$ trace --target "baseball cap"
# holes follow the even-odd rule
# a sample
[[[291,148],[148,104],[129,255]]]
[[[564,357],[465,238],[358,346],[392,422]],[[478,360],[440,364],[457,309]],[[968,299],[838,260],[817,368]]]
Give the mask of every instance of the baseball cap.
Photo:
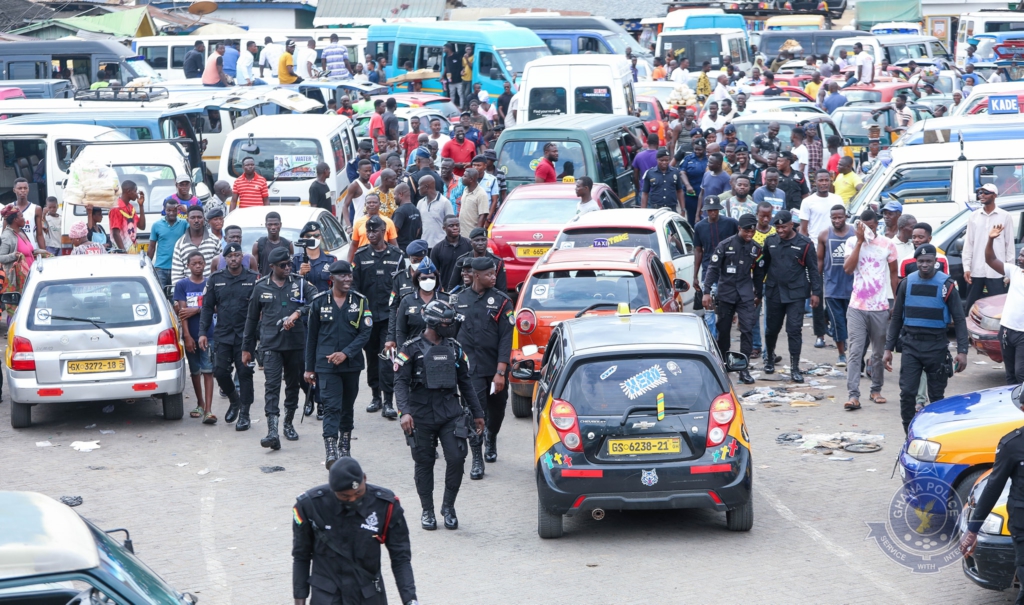
[[[190,182],[191,182],[191,178],[189,175],[185,174],[181,174],[176,178],[175,183]]]
[[[902,212],[902,203],[895,201],[889,201],[883,206],[882,210],[885,211],[898,212]]]
[[[977,190],[982,192],[982,190],[990,192],[994,194],[998,195],[998,190],[997,186],[992,183],[987,183]]]

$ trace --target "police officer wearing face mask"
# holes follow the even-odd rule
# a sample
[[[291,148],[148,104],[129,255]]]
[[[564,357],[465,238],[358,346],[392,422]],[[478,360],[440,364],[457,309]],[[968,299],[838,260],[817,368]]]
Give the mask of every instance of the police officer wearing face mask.
[[[425,240],[413,240],[407,247],[406,252],[409,258],[409,265],[395,275],[389,300],[389,307],[390,311],[387,340],[384,350],[389,352],[397,349],[397,345],[405,342],[396,336],[397,315],[400,304],[404,297],[418,289],[417,278],[417,268],[424,259],[429,248]]]
[[[409,531],[399,499],[389,490],[368,483],[360,466],[353,458],[345,458],[330,468],[328,484],[315,487],[299,495],[293,509],[293,597],[295,605],[305,605],[308,597],[310,605],[379,605],[387,602],[381,567],[381,544],[387,548],[401,601],[404,605],[418,605],[412,567]]]
[[[299,439],[293,425],[303,369],[300,353],[305,345],[307,325],[300,319],[308,313],[309,306],[317,293],[314,287],[291,274],[291,261],[287,248],[274,248],[269,255],[270,275],[257,281],[248,308],[243,341],[242,362],[248,364],[253,358],[258,325],[258,335],[264,355],[265,393],[265,413],[267,418],[268,432],[260,445],[274,450],[281,449],[278,431],[280,390],[282,379],[285,383],[285,414],[283,430],[286,439],[294,441]]]
[[[466,440],[470,432],[459,397],[460,392],[470,408],[476,435],[484,431],[484,414],[470,380],[469,362],[459,343],[453,338],[457,332],[456,313],[449,303],[434,298],[421,307],[420,315],[425,327],[423,332],[403,345],[397,357],[396,400],[402,414],[401,427],[410,438],[415,466],[415,480],[422,507],[421,526],[427,530],[437,529],[433,497],[433,471],[436,454],[436,441],[440,441],[446,462],[445,487],[441,511],[446,529],[457,529],[458,521],[454,505],[461,484],[467,450]]]
[[[507,292],[507,279],[504,260],[493,253],[488,247],[488,239],[486,229],[479,227],[472,229],[469,237],[472,250],[461,256],[456,261],[456,270],[452,274],[448,284],[443,284],[444,288],[450,292],[463,283],[458,262],[462,259],[464,267],[466,263],[471,263],[473,258],[490,257],[496,264],[496,281],[495,288],[503,292]]]
[[[366,411],[370,413],[380,411],[383,417],[393,420],[398,417],[393,405],[393,362],[381,356],[388,341],[388,327],[390,315],[389,301],[395,275],[400,272],[404,264],[404,255],[400,249],[387,243],[385,236],[385,223],[378,215],[366,221],[366,232],[369,243],[356,252],[353,261],[353,281],[352,288],[366,296],[373,314],[373,331],[364,350],[367,364],[367,381],[373,393],[373,398]]]
[[[404,343],[420,335],[426,326],[422,316],[422,311],[431,300],[439,300],[450,303],[450,295],[442,291],[438,284],[438,271],[429,258],[424,258],[417,268],[416,275],[417,286],[415,291],[405,296],[402,300],[396,315],[395,336],[398,342]]]
[[[353,426],[353,406],[359,389],[359,374],[364,366],[362,350],[370,338],[373,325],[373,313],[367,298],[352,288],[352,268],[346,260],[338,260],[330,266],[332,288],[315,296],[310,307],[308,333],[305,350],[305,381],[310,384],[319,383],[324,403],[323,434],[326,452],[325,466],[329,469],[338,458],[350,456],[350,443]],[[339,453],[339,430],[341,434]]]
[[[474,275],[472,287],[451,296],[451,303],[462,320],[458,338],[469,359],[472,384],[478,400],[484,405],[486,422],[484,461],[493,462],[497,459],[496,438],[504,418],[508,395],[506,374],[510,360],[514,318],[513,313],[514,305],[507,295],[494,287],[496,280],[495,263],[489,256],[472,259],[472,266]],[[470,439],[474,470],[479,466],[478,476],[483,477],[483,465],[479,461],[480,444],[478,440]]]

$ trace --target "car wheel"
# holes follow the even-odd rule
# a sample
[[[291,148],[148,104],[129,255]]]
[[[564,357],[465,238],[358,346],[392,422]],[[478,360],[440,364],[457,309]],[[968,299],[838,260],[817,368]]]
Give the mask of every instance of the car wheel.
[[[563,533],[563,516],[558,514],[553,514],[546,510],[538,499],[538,535],[543,539],[553,539],[560,538]]]
[[[966,506],[970,493],[975,484],[980,476],[985,473],[988,469],[980,469],[969,473],[961,480],[955,489],[956,494],[959,496],[960,501],[957,506],[958,509]]]
[[[754,518],[752,500],[726,512],[727,528],[731,531],[748,531],[752,528]]]
[[[13,400],[11,402],[11,426],[16,429],[23,428],[28,428],[31,424],[31,405],[17,402]]]
[[[180,394],[167,394],[163,396],[163,411],[166,420],[180,420],[183,416],[183,395],[179,393]]]
[[[523,418],[530,417],[532,412],[531,407],[532,401],[531,397],[519,395],[513,392],[512,395],[512,413],[517,418]]]

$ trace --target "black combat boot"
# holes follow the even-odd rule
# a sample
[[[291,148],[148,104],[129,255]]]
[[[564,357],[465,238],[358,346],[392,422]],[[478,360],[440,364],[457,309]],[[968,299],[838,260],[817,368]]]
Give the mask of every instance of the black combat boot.
[[[775,371],[776,356],[774,351],[768,351],[767,355],[764,362],[764,372],[767,374],[773,374]]]
[[[393,405],[393,393],[384,393],[382,413],[381,413],[384,418],[391,420],[397,420],[398,414]]]
[[[432,531],[437,529],[437,523],[434,511],[433,509],[426,509],[422,511],[421,520],[421,527],[425,530]]]
[[[366,408],[366,412],[370,413],[374,413],[380,411],[383,406],[383,402],[381,398],[380,390],[373,390],[373,396],[370,404]]]
[[[325,437],[324,441],[326,453],[325,466],[329,471],[334,462],[338,460],[339,456],[337,445],[337,437]]]
[[[740,382],[744,384],[752,384],[756,381],[750,374],[748,370],[745,369],[740,371],[738,377]]]
[[[496,440],[496,436],[488,430],[485,430],[484,437],[484,443],[485,451],[484,458],[487,463],[492,463],[496,461],[497,457]]]
[[[800,370],[799,365],[800,360],[798,356],[794,357],[791,357],[791,381],[798,383],[803,383],[804,379]]]
[[[238,420],[235,426],[235,431],[244,431],[250,428],[250,404],[246,405],[240,405]]]
[[[340,440],[340,457],[350,457],[350,450],[351,432],[342,432]]]
[[[240,407],[237,392],[235,396],[230,401],[229,408],[224,417],[225,422],[230,423],[235,422],[238,417]]]
[[[323,403],[319,401],[316,405],[316,419],[319,421],[323,421],[324,415]]]
[[[286,411],[282,431],[286,439],[292,441],[296,441],[300,438],[293,425],[293,421],[296,411],[297,410],[291,409]]]
[[[265,448],[276,450],[280,449],[280,440],[278,430],[279,415],[268,415],[267,418],[268,432],[266,437],[260,440],[261,446]]]
[[[485,470],[482,452],[482,446],[479,444],[475,445],[471,445],[472,463],[470,477],[473,480],[478,480],[484,477]]]
[[[446,529],[453,530],[458,529],[458,520],[453,506],[449,505],[443,505],[441,511]]]

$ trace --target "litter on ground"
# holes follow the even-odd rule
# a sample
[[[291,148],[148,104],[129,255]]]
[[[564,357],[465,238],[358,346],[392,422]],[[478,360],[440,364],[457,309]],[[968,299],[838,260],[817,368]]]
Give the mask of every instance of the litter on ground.
[[[36,442],[36,446],[39,447],[49,447],[53,444],[49,441],[39,441],[41,442]]]
[[[78,441],[72,442],[70,447],[78,451],[87,452],[100,448],[99,441]]]
[[[202,476],[210,473],[210,470],[207,468],[205,468],[197,472],[197,476],[198,475]]]

